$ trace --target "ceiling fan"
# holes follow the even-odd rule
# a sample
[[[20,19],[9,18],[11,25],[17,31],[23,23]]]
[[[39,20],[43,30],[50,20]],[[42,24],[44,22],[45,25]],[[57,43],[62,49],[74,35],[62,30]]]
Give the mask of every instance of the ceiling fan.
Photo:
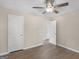
[[[41,14],[50,13],[48,12],[53,13],[53,12],[57,14],[60,12],[58,11],[54,8],[64,7],[69,5],[69,3],[68,2],[57,5],[54,5],[55,1],[56,0],[45,0],[45,4],[46,6],[45,7],[35,6],[31,8],[38,9],[45,9],[45,11]]]

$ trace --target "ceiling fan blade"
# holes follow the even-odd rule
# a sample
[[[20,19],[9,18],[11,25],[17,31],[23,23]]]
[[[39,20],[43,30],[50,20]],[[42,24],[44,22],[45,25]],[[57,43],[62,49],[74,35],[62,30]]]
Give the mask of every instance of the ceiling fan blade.
[[[56,10],[52,11],[55,12],[56,14],[60,13]]]
[[[67,2],[65,3],[61,3],[63,4],[56,5],[56,7],[61,7],[68,6],[70,4]]]
[[[45,14],[47,12],[45,11],[41,14]]]
[[[31,7],[33,8],[40,9],[44,9],[46,7]]]

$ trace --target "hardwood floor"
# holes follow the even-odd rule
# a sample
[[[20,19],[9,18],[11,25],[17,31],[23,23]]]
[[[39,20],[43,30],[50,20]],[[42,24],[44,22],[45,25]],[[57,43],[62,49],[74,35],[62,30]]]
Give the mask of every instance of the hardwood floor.
[[[58,46],[53,45],[48,43],[49,44],[43,44],[45,45],[41,46],[27,50],[17,52],[11,53],[5,56],[0,57],[0,59],[79,59],[79,54],[68,50]]]

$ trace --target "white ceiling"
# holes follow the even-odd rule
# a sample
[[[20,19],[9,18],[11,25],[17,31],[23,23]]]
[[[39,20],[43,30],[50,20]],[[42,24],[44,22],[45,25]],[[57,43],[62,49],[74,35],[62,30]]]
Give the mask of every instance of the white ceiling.
[[[16,10],[23,12],[30,12],[40,14],[45,10],[40,11],[42,10],[40,10],[31,8],[34,6],[45,6],[44,1],[45,0],[0,0],[0,6],[6,8]],[[65,7],[57,10],[61,11],[59,12],[62,13],[67,12],[79,9],[79,0],[56,0],[55,3],[55,4],[59,4],[65,2],[69,2],[69,6],[65,8]],[[49,15],[51,15],[50,13]]]

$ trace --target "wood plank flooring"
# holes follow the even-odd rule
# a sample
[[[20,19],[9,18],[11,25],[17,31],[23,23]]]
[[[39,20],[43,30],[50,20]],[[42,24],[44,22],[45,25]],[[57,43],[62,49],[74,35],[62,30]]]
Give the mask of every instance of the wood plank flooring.
[[[0,59],[79,59],[79,54],[68,50],[58,46],[53,45],[49,43],[47,44],[43,44],[45,45],[41,46],[27,50],[17,52],[11,53],[5,56],[0,57]]]

